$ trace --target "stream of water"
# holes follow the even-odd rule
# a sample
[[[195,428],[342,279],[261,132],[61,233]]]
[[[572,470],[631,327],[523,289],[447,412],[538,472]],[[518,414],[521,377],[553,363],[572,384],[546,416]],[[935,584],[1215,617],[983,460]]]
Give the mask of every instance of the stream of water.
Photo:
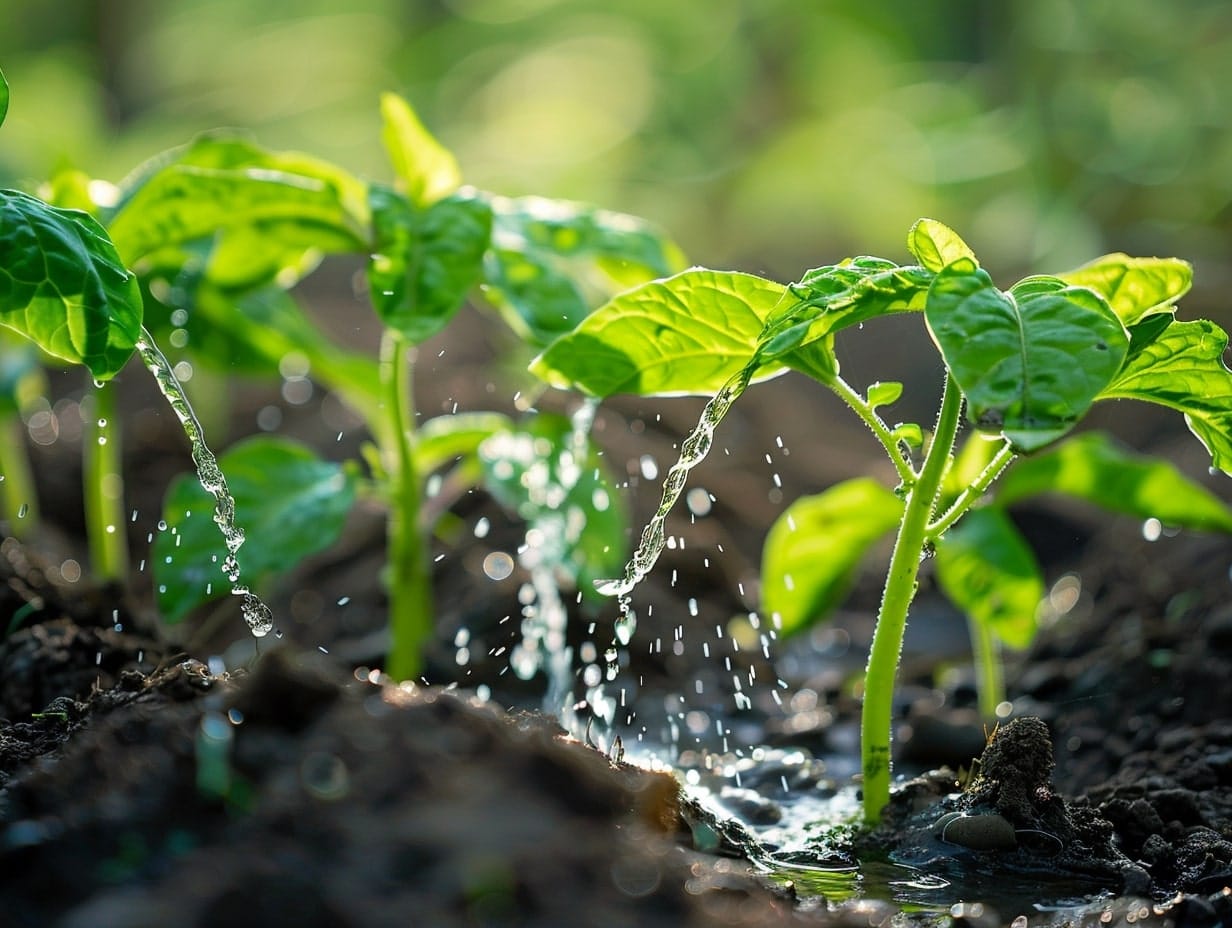
[[[225,478],[205,440],[202,428],[181,385],[175,376],[171,366],[148,332],[143,328],[135,347],[182,426],[191,446],[191,453],[201,486],[215,498],[214,520],[223,536],[228,553],[220,567],[230,586],[232,594],[240,597],[243,616],[254,637],[264,637],[274,629],[271,609],[241,581],[237,554],[246,537],[235,520],[235,502],[229,491]]]

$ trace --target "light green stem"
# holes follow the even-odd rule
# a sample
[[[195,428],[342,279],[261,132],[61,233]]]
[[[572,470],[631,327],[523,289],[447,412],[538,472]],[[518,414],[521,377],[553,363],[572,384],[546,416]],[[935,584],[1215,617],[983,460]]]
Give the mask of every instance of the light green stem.
[[[928,526],[928,539],[938,539],[980,499],[991,484],[1017,456],[1007,440],[976,478],[971,485],[964,489],[944,513]]]
[[[836,375],[827,385],[862,419],[882,445],[894,465],[903,484],[908,486],[915,481],[915,475],[907,458],[902,451],[899,439],[894,436],[892,431],[863,397],[840,377]]]
[[[970,639],[972,644],[980,715],[986,720],[993,721],[997,718],[996,708],[1006,699],[1003,669],[999,643],[993,634],[988,623],[981,622],[968,617]]]
[[[83,429],[82,449],[83,459],[83,490],[88,542],[93,573],[96,578],[106,581],[121,581],[126,577],[129,567],[124,516],[124,492],[121,462],[121,435],[117,418],[116,387],[111,383],[94,388],[92,409]]]
[[[413,404],[410,363],[406,339],[392,330],[387,330],[383,337],[381,355],[381,377],[388,424],[388,444],[382,450],[383,462],[389,482],[390,513],[388,523],[388,585],[391,643],[386,672],[396,680],[412,679],[420,673],[423,648],[434,628],[430,576],[425,537],[419,526],[420,484],[413,457]]]
[[[891,777],[891,739],[893,696],[908,610],[917,588],[917,578],[927,536],[928,525],[936,507],[943,476],[950,460],[962,405],[962,394],[946,376],[940,411],[930,446],[918,477],[907,493],[904,513],[892,555],[867,667],[862,715],[862,757],[864,817],[867,824],[876,824],[888,800]]]
[[[20,539],[28,538],[37,526],[39,519],[35,485],[31,471],[26,442],[26,428],[19,415],[15,412],[0,416],[0,474],[4,478],[0,485],[0,518],[6,522],[10,533]]]

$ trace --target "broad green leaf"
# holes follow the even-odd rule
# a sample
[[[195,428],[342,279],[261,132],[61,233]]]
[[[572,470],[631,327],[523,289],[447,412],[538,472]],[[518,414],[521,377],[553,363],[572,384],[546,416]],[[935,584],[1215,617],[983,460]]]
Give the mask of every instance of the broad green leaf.
[[[427,474],[460,456],[475,455],[483,441],[498,432],[510,430],[514,425],[508,417],[499,413],[477,412],[473,413],[459,413],[439,416],[424,422],[415,432],[414,461],[417,474]]]
[[[1102,295],[1124,324],[1129,327],[1151,314],[1169,311],[1172,304],[1187,292],[1192,284],[1192,267],[1188,262],[1175,258],[1138,258],[1119,253],[1101,257],[1078,268],[1055,276],[1072,285],[1089,287]]]
[[[102,226],[85,212],[59,209],[18,191],[0,190],[0,324],[20,332],[53,357],[85,365],[96,379],[108,379],[118,373],[131,355],[141,331],[142,306],[137,278],[127,270]]]
[[[1114,379],[1127,352],[1128,337],[1120,321],[1097,294],[1085,288],[1067,286],[1057,278],[1033,277],[1019,282],[1008,294],[996,288],[987,274],[968,258],[960,258],[938,273],[928,295],[924,317],[952,376],[966,396],[968,417],[981,430],[1002,432],[1019,451],[1034,451],[1064,434],[1083,416],[1097,395]]]
[[[356,496],[357,478],[347,467],[318,459],[310,449],[286,439],[262,436],[244,441],[220,456],[218,460],[236,504],[236,521],[247,536],[237,555],[243,581],[250,586],[293,567],[306,557],[326,549],[337,540]],[[159,607],[166,622],[180,622],[195,607],[229,594],[230,589],[220,567],[228,552],[213,518],[214,500],[191,475],[183,475],[171,483],[164,501],[163,518],[169,528],[156,537],[151,553]]]
[[[484,441],[479,450],[484,472],[484,485],[495,498],[527,523],[529,539],[534,538],[536,547],[527,555],[562,572],[585,597],[599,602],[603,598],[595,589],[595,581],[615,574],[624,566],[627,556],[627,512],[597,450],[575,434],[568,419],[553,414],[541,414],[514,429],[498,432]]]
[[[777,283],[747,274],[693,269],[663,280],[647,283],[621,294],[587,317],[576,329],[556,340],[532,362],[531,371],[555,387],[575,388],[599,398],[623,392],[644,395],[698,394],[714,393],[751,361],[757,351],[765,320],[787,295],[787,290]],[[787,369],[780,363],[758,372],[758,380],[778,375]]]
[[[654,278],[667,276],[685,268],[683,254],[656,226],[636,217],[570,202],[536,197],[511,198],[491,197],[494,214],[493,247],[485,258],[485,293],[516,333],[531,344],[542,348],[580,323],[591,311],[621,291]]]
[[[1117,445],[1106,434],[1088,433],[1073,437],[1038,455],[1021,460],[1001,479],[995,498],[997,506],[1008,506],[1027,497],[1044,493],[1059,493],[1087,500],[1109,510],[1146,518],[1154,517],[1167,525],[1200,530],[1232,532],[1232,510],[1207,489],[1187,477],[1168,461],[1134,453]]]
[[[453,194],[421,210],[391,189],[373,185],[370,192],[377,247],[368,264],[369,291],[374,308],[385,325],[398,331],[416,345],[441,332],[464,302],[468,292],[480,279],[483,257],[491,236],[491,209],[483,199],[463,193]]]
[[[323,253],[369,251],[366,188],[360,181],[333,165],[296,153],[269,152],[243,139],[206,135],[186,147],[152,159],[121,185],[119,202],[103,214],[120,255],[141,270],[182,266],[186,246],[204,240],[212,244],[206,273],[222,286],[251,288],[274,280],[287,287],[313,267]]]
[[[425,207],[454,193],[461,184],[461,174],[456,158],[424,126],[408,102],[396,94],[386,93],[381,96],[380,107],[383,123],[382,140],[401,185],[410,201],[417,206]]]
[[[925,218],[917,221],[909,231],[907,242],[908,248],[917,261],[925,268],[934,272],[939,272],[954,261],[964,258],[969,259],[978,265],[975,254],[965,242],[950,228],[935,220]]]
[[[894,493],[872,478],[857,478],[837,484],[822,493],[798,499],[773,523],[763,548],[761,605],[763,614],[774,619],[784,635],[795,633],[818,621],[839,604],[850,588],[856,569],[869,548],[896,526],[903,514],[903,503]]]
[[[882,315],[922,309],[933,275],[921,267],[900,267],[881,258],[857,257],[836,265],[811,270],[796,284],[788,288],[798,302],[784,305],[768,320],[769,324],[763,338],[763,357],[768,361],[848,327]]]
[[[1028,647],[1036,633],[1036,610],[1045,593],[1042,573],[1030,547],[1003,510],[987,507],[972,510],[937,543],[935,562],[936,573],[942,592],[973,620],[987,626],[1005,644],[1018,649]]]
[[[1099,398],[1131,398],[1164,405],[1182,412],[1190,429],[1211,453],[1213,466],[1232,475],[1232,374],[1222,361],[1228,339],[1221,327],[1205,320],[1173,322],[1153,341],[1127,361],[1114,382],[1105,389]]]
[[[10,98],[9,86],[2,71],[0,71],[0,125],[2,125],[6,117]]]

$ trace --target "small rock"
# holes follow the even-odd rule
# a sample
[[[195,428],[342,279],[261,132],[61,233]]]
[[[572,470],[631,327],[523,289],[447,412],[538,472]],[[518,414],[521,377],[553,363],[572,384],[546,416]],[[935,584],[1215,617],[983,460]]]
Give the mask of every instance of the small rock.
[[[933,834],[942,841],[980,851],[1010,850],[1017,847],[1017,839],[1014,827],[1008,820],[998,814],[980,814],[966,815],[956,812],[951,812],[939,818],[933,826]]]

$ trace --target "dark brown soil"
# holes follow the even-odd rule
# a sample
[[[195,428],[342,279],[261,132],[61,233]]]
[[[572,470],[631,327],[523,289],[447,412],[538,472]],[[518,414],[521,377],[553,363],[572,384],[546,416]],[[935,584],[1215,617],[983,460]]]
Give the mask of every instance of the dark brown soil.
[[[447,549],[436,576],[441,624],[426,673],[438,686],[391,686],[372,671],[383,654],[380,514],[359,514],[342,543],[269,592],[284,636],[256,663],[236,657],[247,640],[237,616],[205,616],[173,640],[154,623],[140,576],[129,592],[61,580],[53,565],[81,549],[72,515],[74,474],[40,466],[45,509],[64,534],[0,546],[0,628],[17,627],[0,645],[0,926],[574,926],[857,925],[918,923],[1232,925],[1232,541],[1188,534],[1146,543],[1132,524],[1045,506],[1014,514],[1042,551],[1050,582],[1071,571],[1083,582],[1078,605],[1010,669],[1013,718],[994,737],[967,791],[957,795],[958,774],[930,772],[901,791],[877,853],[945,877],[983,873],[982,896],[956,896],[953,910],[898,915],[902,900],[832,901],[766,880],[741,853],[774,854],[774,847],[698,842],[705,829],[668,774],[641,771],[572,738],[535,711],[544,684],[511,679],[502,650],[516,639],[517,581],[477,583],[473,538]],[[768,388],[760,405],[738,406],[724,432],[732,453],[697,474],[719,501],[711,517],[675,523],[691,548],[669,551],[639,599],[640,628],[621,675],[634,682],[623,741],[659,740],[685,717],[678,694],[705,717],[707,730],[684,724],[691,762],[734,759],[752,742],[797,747],[832,779],[855,769],[855,680],[862,665],[877,583],[862,580],[837,624],[764,654],[717,635],[673,645],[682,622],[708,630],[753,607],[758,543],[778,508],[763,457],[785,393]],[[969,767],[987,740],[974,705],[961,622],[926,586],[914,611],[904,667],[897,750],[900,773]],[[603,412],[598,436],[616,462],[651,453],[664,465],[698,405],[672,405],[661,422],[632,403]],[[860,470],[861,451],[825,456],[822,437],[776,459],[785,498]],[[179,451],[161,428],[127,438],[147,477],[134,483],[149,514]],[[466,498],[457,511],[465,522],[486,514],[494,527],[482,551],[517,544],[517,527],[482,497]],[[783,814],[775,775],[763,788],[751,778],[736,798],[767,822]],[[998,880],[1040,877],[1034,905],[996,898]],[[580,615],[573,641],[606,643],[611,614]],[[1097,900],[1087,908],[1054,912],[1058,876]],[[459,668],[452,643],[459,628],[469,631],[471,661]],[[753,671],[752,706],[737,710],[732,689]],[[858,439],[837,427],[823,438],[859,449]],[[652,481],[637,498],[643,514],[653,495]],[[816,776],[798,789],[834,789]],[[704,568],[696,552],[723,550]]]

